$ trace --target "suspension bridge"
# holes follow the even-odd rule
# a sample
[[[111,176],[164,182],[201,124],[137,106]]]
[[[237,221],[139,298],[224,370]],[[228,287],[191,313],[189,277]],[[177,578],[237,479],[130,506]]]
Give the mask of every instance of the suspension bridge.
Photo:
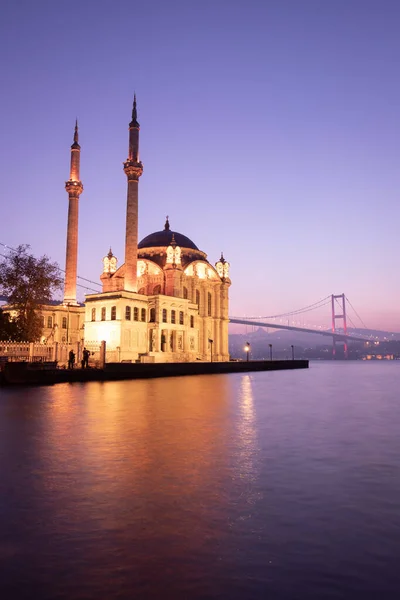
[[[281,314],[262,317],[238,317],[234,316],[230,317],[230,323],[235,324],[286,330],[319,335],[331,338],[333,345],[333,354],[336,354],[336,342],[342,342],[344,346],[344,353],[347,357],[349,341],[361,342],[365,342],[371,339],[370,335],[348,333],[348,328],[347,323],[350,322],[354,329],[358,329],[348,314],[347,309],[347,304],[351,307],[356,316],[361,323],[363,329],[367,329],[365,324],[347,297],[343,294],[336,295],[332,294],[312,304],[296,310]],[[331,314],[332,324],[331,329],[301,327],[293,324],[289,324],[290,319],[321,308],[328,305],[331,307]],[[283,318],[288,318],[288,324],[281,323]],[[280,319],[279,324],[275,319]],[[337,326],[339,321],[340,327]]]

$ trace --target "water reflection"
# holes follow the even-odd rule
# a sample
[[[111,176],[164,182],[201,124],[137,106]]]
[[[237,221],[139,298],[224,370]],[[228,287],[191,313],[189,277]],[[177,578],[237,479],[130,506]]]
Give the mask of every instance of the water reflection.
[[[260,460],[259,449],[256,426],[256,416],[252,380],[253,375],[247,374],[242,374],[238,391],[238,401],[239,417],[236,421],[238,432],[236,441],[237,455],[235,458],[236,469],[236,478],[241,488],[238,505],[241,511],[239,517],[240,521],[251,517],[251,511],[250,506],[254,506],[258,500],[262,499],[262,494],[256,489],[255,485],[260,474]]]
[[[182,496],[186,496],[198,485],[205,485],[215,464],[215,455],[224,456],[223,443],[224,435],[218,430],[224,420],[227,403],[227,387],[225,378],[214,378],[209,387],[192,385],[197,379],[181,378],[178,388],[173,379],[133,382],[94,383],[86,387],[84,400],[80,388],[60,386],[51,389],[51,408],[49,412],[46,435],[41,441],[43,451],[55,461],[85,474],[85,486],[91,486],[91,493],[124,495],[124,490],[129,494],[133,491],[138,494],[152,494],[152,489],[157,488],[164,496],[180,482]],[[149,477],[152,481],[151,490],[148,485]]]
[[[224,537],[224,523],[229,496],[223,482],[230,465],[227,440],[230,430],[226,426],[230,390],[228,378],[222,376],[129,382],[94,383],[83,386],[60,385],[43,390],[30,401],[42,403],[40,420],[31,440],[31,449],[26,468],[26,475],[34,473],[34,481],[21,481],[17,495],[26,495],[26,485],[34,488],[35,506],[31,508],[42,515],[40,537],[53,536],[52,544],[45,553],[47,561],[54,561],[54,544],[62,539],[63,552],[72,553],[76,562],[103,563],[108,538],[121,549],[140,543],[146,560],[139,564],[147,572],[152,567],[159,569],[162,561],[168,562],[169,552],[175,562],[184,564],[188,553],[205,553],[219,545]],[[18,428],[26,417],[22,411],[15,414],[14,427]],[[33,536],[35,527],[26,524]],[[154,546],[159,546],[159,551],[154,555]]]
[[[104,598],[228,598],[296,598],[299,589],[311,600],[328,597],[334,581],[339,598],[380,596],[398,597],[389,593],[400,586],[396,557],[400,529],[398,507],[400,492],[398,370],[352,365],[319,365],[310,371],[182,378],[9,390],[0,391],[0,559],[2,563],[0,597],[18,599],[33,597],[65,600]]]
[[[255,425],[255,413],[251,377],[250,375],[243,375],[240,386],[239,400],[240,414],[241,418],[238,422],[240,445],[240,459],[239,463],[241,471],[241,476],[251,480],[254,478],[254,459],[257,449],[257,443]]]

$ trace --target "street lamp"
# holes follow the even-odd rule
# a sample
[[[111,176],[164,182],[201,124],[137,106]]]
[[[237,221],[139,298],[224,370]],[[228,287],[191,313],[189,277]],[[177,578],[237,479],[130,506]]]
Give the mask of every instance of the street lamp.
[[[294,360],[294,345],[291,345],[292,353],[292,360]]]
[[[208,341],[210,345],[211,349],[211,362],[213,362],[213,342],[214,340],[209,338]]]
[[[244,348],[245,351],[247,355],[247,363],[249,360],[249,355],[251,348],[251,346],[249,342],[246,342],[246,344]]]
[[[270,342],[269,346],[270,354],[270,359],[272,362],[272,345]]]

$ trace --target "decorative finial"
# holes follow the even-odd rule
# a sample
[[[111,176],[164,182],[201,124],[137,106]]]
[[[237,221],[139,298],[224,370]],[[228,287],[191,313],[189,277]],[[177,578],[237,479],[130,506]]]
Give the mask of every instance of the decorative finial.
[[[167,214],[166,218],[165,227],[164,225],[164,230],[169,231],[170,229],[169,218]]]
[[[137,119],[137,106],[136,99],[136,95],[134,92],[134,97],[132,113],[132,119]]]
[[[117,271],[117,258],[113,255],[111,247],[108,253],[103,259],[103,272],[104,274],[108,274],[110,276]]]
[[[221,256],[219,261],[215,264],[216,268],[218,274],[221,278],[224,281],[229,278],[229,271],[230,265],[225,259],[223,255],[223,252],[221,252]]]
[[[130,125],[132,127],[139,127],[139,124],[137,120],[137,109],[136,98],[136,94],[134,94],[133,106],[132,111],[132,119]]]
[[[73,143],[71,147],[71,148],[80,149],[79,143],[78,142],[79,138],[78,131],[78,122],[76,118],[74,133]]]

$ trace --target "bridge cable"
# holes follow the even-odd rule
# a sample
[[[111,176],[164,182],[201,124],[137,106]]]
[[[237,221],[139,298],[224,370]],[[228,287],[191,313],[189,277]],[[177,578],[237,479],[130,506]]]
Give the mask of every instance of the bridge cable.
[[[330,296],[327,297],[316,302],[303,308],[284,313],[275,315],[264,316],[254,317],[247,317],[247,319],[270,319],[300,314],[304,312],[308,312],[316,309],[326,305],[330,302]]]
[[[368,329],[366,325],[354,307],[346,295],[346,299],[352,309],[362,324],[365,329]]]

